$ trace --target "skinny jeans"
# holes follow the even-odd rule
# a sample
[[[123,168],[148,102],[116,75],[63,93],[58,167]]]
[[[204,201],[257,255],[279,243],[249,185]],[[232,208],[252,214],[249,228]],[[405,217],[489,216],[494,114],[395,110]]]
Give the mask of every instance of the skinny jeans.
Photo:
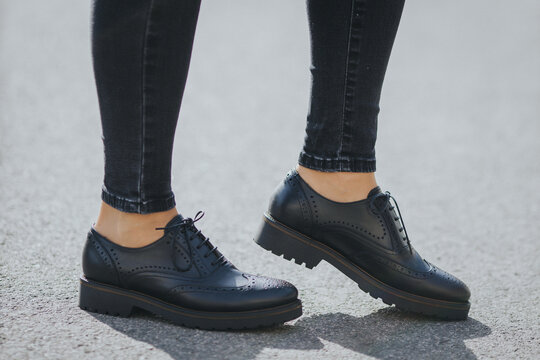
[[[104,202],[121,211],[144,214],[168,210],[176,205],[171,185],[171,165],[174,136],[187,77],[201,0],[95,0],[93,4],[92,25],[92,56],[102,124],[105,159],[105,172],[101,198]],[[375,150],[379,104],[384,77],[405,0],[306,0],[310,35],[311,55],[311,95],[304,144],[299,156],[299,164],[308,168],[328,172],[374,172],[376,167]]]

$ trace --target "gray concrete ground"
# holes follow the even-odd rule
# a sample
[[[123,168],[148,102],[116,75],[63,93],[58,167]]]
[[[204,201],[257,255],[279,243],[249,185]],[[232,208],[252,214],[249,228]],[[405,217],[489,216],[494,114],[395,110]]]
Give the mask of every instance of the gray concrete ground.
[[[540,238],[540,3],[534,0],[508,1],[483,0],[442,2],[414,0],[407,3],[388,72],[383,97],[378,146],[378,178],[383,187],[397,196],[414,245],[424,256],[463,279],[472,289],[472,308],[467,322],[444,322],[402,313],[368,297],[352,282],[325,263],[312,271],[289,263],[258,248],[251,240],[272,190],[295,161],[303,140],[304,120],[309,97],[308,36],[303,1],[204,1],[175,148],[174,183],[180,210],[188,216],[203,208],[208,213],[200,226],[236,265],[248,271],[287,279],[297,285],[306,308],[303,318],[271,330],[225,333],[184,329],[143,314],[127,319],[85,313],[77,308],[80,254],[85,234],[97,214],[102,173],[102,154],[98,112],[89,51],[89,2],[66,0],[2,0],[0,10],[0,359],[50,358],[255,359],[280,358],[338,359],[359,358],[502,358],[534,359],[540,357]]]

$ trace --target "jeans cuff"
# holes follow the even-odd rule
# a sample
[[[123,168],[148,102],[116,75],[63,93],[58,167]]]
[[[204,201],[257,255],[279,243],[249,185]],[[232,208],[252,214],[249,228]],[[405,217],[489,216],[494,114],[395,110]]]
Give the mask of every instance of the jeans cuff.
[[[322,157],[308,154],[303,151],[299,155],[298,163],[303,166],[311,169],[326,172],[375,172],[376,168],[376,160],[374,159],[354,157],[346,157],[334,158]]]
[[[136,201],[124,198],[113,194],[104,187],[103,186],[101,199],[112,207],[123,212],[131,213],[146,214],[165,211],[175,207],[175,198],[173,192],[168,198],[152,200],[144,201]]]

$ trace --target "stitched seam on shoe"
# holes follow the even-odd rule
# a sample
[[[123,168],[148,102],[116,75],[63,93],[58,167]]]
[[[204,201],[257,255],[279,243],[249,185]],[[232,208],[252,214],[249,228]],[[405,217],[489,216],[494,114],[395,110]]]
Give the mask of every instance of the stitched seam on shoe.
[[[431,273],[431,271],[423,272],[421,272],[410,270],[403,266],[395,262],[376,255],[372,256],[377,262],[390,266],[391,269],[399,272],[409,277],[425,279],[429,277]]]
[[[94,248],[98,253],[105,265],[109,268],[114,270],[112,263],[112,261],[106,249],[92,236],[92,237],[91,241]]]
[[[120,286],[124,285],[122,280],[121,275],[111,254],[109,249],[105,246],[102,243],[97,237],[93,236],[95,239],[104,250],[107,254],[110,260],[112,265],[112,269],[116,276],[117,281]]]
[[[178,273],[183,274],[187,272],[185,271],[181,271],[174,268],[168,266],[156,265],[138,265],[140,266],[133,267],[129,270],[126,270],[124,273],[128,276],[133,276],[141,274],[141,273],[150,271],[151,273],[152,269],[155,269],[162,270],[164,271],[155,272],[158,274],[162,273],[167,274],[170,272],[174,273]]]
[[[224,287],[222,288],[218,288],[198,286],[180,286],[170,290],[171,293],[186,292],[215,292],[238,291],[245,291],[251,287],[247,285],[244,285],[246,286],[231,288]]]
[[[308,229],[311,231],[313,224],[313,217],[314,211],[311,207],[308,196],[305,192],[299,179],[300,175],[296,173],[293,178],[296,183],[297,190],[299,198],[298,201],[299,201],[303,219],[307,222]],[[307,210],[310,214],[304,213],[304,209],[307,204]],[[301,198],[303,195],[304,202],[302,203]]]
[[[392,249],[389,249],[379,244],[379,241],[371,237],[355,231],[351,231],[351,229],[341,226],[337,224],[330,224],[328,222],[319,225],[323,228],[338,229],[343,229],[353,236],[356,236],[367,242],[373,248],[379,251],[383,251],[388,254],[392,254],[393,255],[398,253]]]

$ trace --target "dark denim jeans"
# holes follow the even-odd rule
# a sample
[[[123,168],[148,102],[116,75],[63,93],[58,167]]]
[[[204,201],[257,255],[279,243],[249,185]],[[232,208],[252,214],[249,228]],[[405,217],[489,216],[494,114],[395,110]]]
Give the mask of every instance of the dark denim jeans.
[[[92,39],[93,61],[102,121],[105,156],[105,171],[102,199],[108,204],[124,212],[147,213],[163,211],[174,207],[175,201],[171,186],[171,167],[173,140],[190,60],[193,41],[201,0],[94,0]],[[375,147],[380,96],[385,73],[405,0],[306,0],[311,38],[312,78],[311,102],[307,120],[305,143],[298,162],[305,167],[324,171],[375,172]]]

